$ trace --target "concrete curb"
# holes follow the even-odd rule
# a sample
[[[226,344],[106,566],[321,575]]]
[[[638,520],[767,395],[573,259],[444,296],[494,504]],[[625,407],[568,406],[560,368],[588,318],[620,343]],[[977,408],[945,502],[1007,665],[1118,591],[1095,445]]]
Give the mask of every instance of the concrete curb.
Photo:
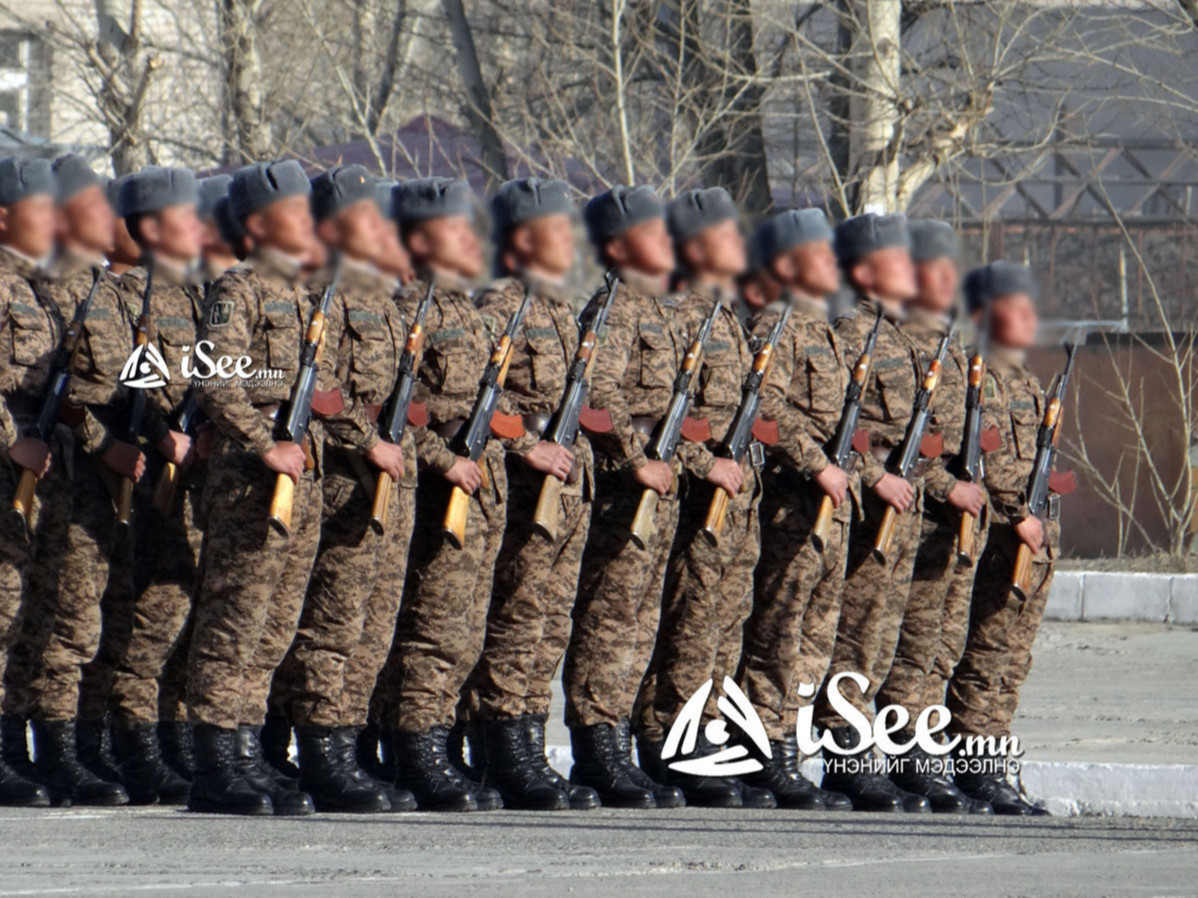
[[[1024,761],[1019,775],[1020,787],[1037,805],[1045,807],[1052,815],[1066,817],[1087,816],[1155,817],[1198,818],[1198,766]],[[573,762],[569,746],[551,745],[546,749],[552,768],[567,777]],[[801,766],[804,777],[818,783],[822,775],[822,765],[818,760],[808,759]]]
[[[1198,624],[1198,574],[1169,574],[1071,571],[1058,571],[1054,578],[1045,613],[1048,619],[1071,621],[1087,621],[1111,619],[1180,624]]]

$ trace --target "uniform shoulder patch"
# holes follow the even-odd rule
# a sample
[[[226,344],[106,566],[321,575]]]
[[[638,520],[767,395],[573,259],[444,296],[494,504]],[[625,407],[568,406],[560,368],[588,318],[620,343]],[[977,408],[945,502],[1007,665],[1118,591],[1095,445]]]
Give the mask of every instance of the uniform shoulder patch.
[[[985,401],[990,402],[997,401],[999,397],[997,382],[993,374],[987,373],[984,383],[983,392],[983,397]]]
[[[208,315],[208,327],[217,328],[225,326],[229,324],[232,318],[234,303],[230,300],[218,300],[213,302]]]

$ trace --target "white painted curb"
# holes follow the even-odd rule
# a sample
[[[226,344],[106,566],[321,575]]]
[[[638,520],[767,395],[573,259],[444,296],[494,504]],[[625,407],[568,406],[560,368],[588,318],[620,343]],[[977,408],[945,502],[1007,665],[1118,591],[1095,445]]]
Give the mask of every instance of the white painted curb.
[[[1070,571],[1058,571],[1054,577],[1045,613],[1048,619],[1070,621],[1085,621],[1113,619],[1180,624],[1198,624],[1198,574],[1170,574]]]
[[[1198,766],[1023,761],[1019,783],[1028,797],[1055,816],[1106,816],[1198,818]],[[564,776],[568,776],[573,761],[569,746],[551,745],[546,749],[550,764]],[[802,764],[803,775],[817,784],[823,773],[820,761],[809,759]]]

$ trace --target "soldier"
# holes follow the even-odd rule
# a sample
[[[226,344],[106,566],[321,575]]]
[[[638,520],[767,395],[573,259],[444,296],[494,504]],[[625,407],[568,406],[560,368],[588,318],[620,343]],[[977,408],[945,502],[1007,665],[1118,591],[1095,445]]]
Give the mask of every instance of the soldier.
[[[156,451],[146,483],[154,483],[166,462],[179,468],[182,481],[168,510],[152,507],[149,489],[142,491],[143,502],[135,520],[138,542],[139,577],[127,625],[110,643],[113,676],[111,703],[116,719],[114,729],[123,782],[131,792],[153,792],[161,804],[185,804],[190,784],[162,761],[157,730],[159,715],[159,682],[188,617],[197,580],[202,531],[200,504],[203,476],[197,468],[191,437],[177,429],[174,418],[189,397],[189,382],[182,376],[184,361],[194,344],[203,318],[203,299],[188,270],[201,251],[201,226],[196,214],[197,192],[195,178],[189,170],[149,167],[123,181],[118,211],[153,272],[149,309],[150,344],[157,350],[171,378],[164,387],[149,391],[147,399],[155,411],[147,421],[146,434]],[[140,304],[146,288],[147,269],[138,267],[121,278],[131,304]]]
[[[974,582],[969,630],[964,654],[949,683],[947,704],[952,716],[949,734],[966,737],[1009,737],[1020,689],[1030,671],[1032,646],[1045,608],[1060,543],[1060,524],[1052,501],[1047,522],[1029,514],[1027,492],[1037,448],[1037,437],[1045,401],[1041,384],[1025,363],[1024,352],[1034,344],[1038,325],[1036,284],[1028,267],[1000,261],[969,272],[963,284],[968,307],[976,319],[988,314],[990,348],[984,396],[988,417],[998,425],[1003,447],[987,456],[985,484],[990,500],[991,523]],[[975,800],[989,802],[998,815],[1033,815],[1046,813],[1027,802],[1007,780],[1003,757],[957,759],[955,781],[960,789]],[[1018,547],[1023,543],[1033,552],[1031,592],[1021,601],[1010,587]]]
[[[505,440],[509,514],[494,579],[483,652],[472,679],[482,719],[487,782],[496,785],[507,807],[546,810],[597,808],[600,800],[592,789],[571,785],[548,767],[543,748],[551,679],[564,650],[589,523],[594,484],[589,443],[581,434],[572,451],[542,438],[565,390],[567,370],[578,348],[579,330],[565,282],[574,263],[573,207],[567,183],[530,178],[504,183],[492,201],[497,271],[505,275],[481,295],[477,308],[493,331],[502,327],[520,305],[526,289],[533,297],[514,346],[505,386],[505,407],[523,418],[523,436]],[[551,540],[534,526],[534,513],[545,476],[562,480],[559,527]]]
[[[105,708],[110,681],[104,665],[90,666],[101,648],[103,629],[119,633],[128,612],[127,604],[101,600],[107,592],[116,600],[131,595],[131,538],[115,525],[114,502],[122,479],[137,482],[145,471],[145,458],[136,444],[123,437],[130,420],[130,393],[118,382],[123,366],[132,351],[134,322],[115,278],[105,271],[83,324],[83,334],[72,363],[69,411],[74,412],[75,432],[70,500],[58,510],[67,514],[62,530],[40,543],[47,548],[35,555],[24,638],[30,647],[32,675],[29,688],[39,775],[54,795],[70,801],[79,781],[75,768],[80,761],[103,779],[115,784],[121,776],[113,765]],[[59,226],[58,252],[35,287],[54,305],[63,320],[70,320],[92,285],[95,269],[104,265],[106,254],[114,250],[114,213],[108,201],[105,183],[79,158],[70,154],[55,161]],[[111,803],[125,803],[131,797],[123,789],[110,791]],[[149,794],[137,796],[142,803],[155,800]]]
[[[274,418],[281,413],[295,379],[311,305],[307,288],[299,279],[300,259],[314,240],[309,204],[309,182],[298,162],[252,164],[238,171],[230,187],[231,210],[254,241],[254,253],[246,264],[228,270],[212,288],[202,336],[213,344],[211,358],[226,356],[248,374],[194,381],[201,407],[216,429],[203,497],[207,513],[204,568],[196,596],[188,678],[188,711],[194,726],[196,773],[188,805],[191,810],[239,814],[308,814],[314,811],[312,799],[262,761],[258,739],[272,676],[293,638],[318,541],[321,497],[316,478],[323,432],[315,419],[303,444],[274,438]],[[285,533],[269,523],[270,505],[280,473],[295,483],[290,529]]]
[[[415,527],[395,642],[390,716],[398,786],[413,793],[421,809],[469,811],[502,806],[497,792],[466,779],[449,763],[446,746],[459,695],[481,652],[494,567],[504,528],[507,487],[502,444],[492,438],[477,463],[454,452],[454,439],[466,424],[490,353],[491,337],[471,299],[469,282],[484,268],[481,249],[473,224],[472,194],[467,183],[440,177],[406,182],[395,188],[396,211],[406,247],[421,274],[400,299],[400,308],[410,319],[431,278],[437,289],[426,322],[427,339],[415,399],[426,407],[429,423],[414,432],[419,463]],[[459,549],[443,535],[443,521],[454,486],[471,496],[464,539]]]
[[[799,709],[811,704],[830,664],[840,609],[850,523],[860,495],[860,478],[855,465],[846,471],[831,463],[824,448],[833,438],[840,419],[853,359],[829,322],[827,298],[839,288],[840,277],[831,244],[833,233],[821,209],[782,212],[761,223],[753,239],[764,277],[778,284],[793,308],[775,350],[770,375],[762,391],[761,419],[776,422],[778,436],[763,475],[761,559],[757,568],[753,610],[746,627],[739,681],[769,736],[771,753],[760,773],[743,778],[774,793],[780,807],[804,809],[843,809],[852,806],[842,794],[822,791],[800,775],[796,725]],[[834,504],[834,517],[820,544],[810,536],[825,496]],[[783,310],[780,303],[767,309],[754,324],[755,335],[763,339],[775,326]]]
[[[378,783],[358,767],[354,755],[358,728],[366,722],[364,703],[353,709],[345,708],[346,674],[364,636],[363,625],[377,604],[393,619],[397,612],[414,516],[415,444],[407,430],[401,447],[381,439],[376,421],[392,390],[407,333],[392,297],[394,283],[381,276],[372,259],[388,229],[376,206],[373,180],[361,165],[332,168],[313,179],[312,207],[320,238],[340,257],[340,284],[329,314],[321,357],[345,392],[332,397],[334,409],[323,418],[327,436],[322,473],[323,513],[320,546],[295,640],[276,678],[275,691],[286,680],[285,695],[299,750],[301,787],[312,795],[318,810],[360,812],[415,809],[412,794]],[[381,533],[370,526],[379,470],[389,475],[391,487]],[[375,667],[355,674],[373,683],[386,653],[370,658]]]
[[[592,375],[589,403],[595,411],[590,439],[595,455],[595,501],[582,567],[563,679],[574,760],[570,781],[594,789],[605,806],[631,808],[680,807],[684,800],[678,788],[657,783],[632,763],[630,713],[648,663],[657,629],[666,564],[678,519],[676,476],[681,466],[647,458],[645,448],[669,405],[673,382],[688,347],[683,324],[666,289],[675,261],[662,204],[651,187],[615,187],[591,200],[584,211],[588,232],[603,267],[616,269],[620,283]],[[655,537],[642,549],[631,538],[630,528],[644,489],[659,493]]]
[[[909,596],[893,664],[876,700],[879,706],[898,704],[910,712],[912,724],[926,707],[943,703],[946,682],[964,647],[974,566],[958,566],[956,558],[957,533],[962,511],[981,521],[986,496],[980,485],[957,480],[947,469],[960,452],[964,425],[968,360],[958,338],[953,340],[934,399],[934,413],[929,429],[944,440],[940,464],[930,465],[925,476],[923,518]],[[925,359],[933,358],[950,325],[949,316],[955,305],[959,281],[956,236],[950,224],[938,220],[911,221],[912,252],[918,292],[901,327]],[[892,766],[891,780],[903,790],[925,796],[935,812],[989,812],[984,802],[973,802],[961,793],[944,772],[933,769],[939,762],[915,746]],[[897,738],[907,742],[915,735],[910,731]]]
[[[890,668],[907,599],[919,528],[923,471],[918,470],[912,483],[886,470],[886,460],[903,439],[922,372],[921,358],[915,346],[899,327],[915,288],[906,220],[903,216],[866,214],[841,222],[835,233],[835,250],[847,282],[856,295],[854,307],[835,324],[838,334],[848,348],[847,365],[855,364],[878,313],[883,316],[870,376],[863,394],[860,427],[868,432],[871,448],[861,456],[862,507],[850,530],[841,612],[828,678],[845,671],[861,674],[870,681],[863,695],[850,686],[846,698],[869,719],[871,705]],[[873,769],[861,752],[850,758],[829,757],[822,787],[847,794],[855,810],[930,812],[926,798],[901,791]],[[818,724],[830,730],[840,749],[856,749],[858,733],[829,706],[826,692],[821,694],[816,717]],[[890,552],[883,561],[872,550],[887,505],[899,515]]]
[[[218,213],[219,204],[227,197],[232,175],[220,174],[201,179],[198,184],[197,215],[203,227],[202,246],[200,260],[200,281],[205,284],[213,283],[227,270],[237,264],[238,257],[222,230]]]
[[[52,465],[51,446],[33,433],[56,347],[62,336],[62,323],[55,309],[41,299],[31,286],[39,261],[48,256],[53,246],[55,181],[48,160],[8,157],[0,160],[0,506],[0,702],[4,699],[4,675],[10,649],[21,630],[22,599],[34,547],[31,532],[36,531],[48,484],[42,481],[29,522],[11,511],[21,473],[28,470],[44,479]],[[48,790],[36,782],[27,755],[25,717],[10,715],[7,702],[0,741],[0,806],[45,807],[51,803]],[[80,769],[75,796],[80,799],[105,798],[111,788]],[[61,450],[54,464],[62,465]],[[63,489],[54,498],[63,499]]]
[[[695,689],[710,679],[718,683],[737,672],[744,624],[750,609],[753,570],[759,553],[758,508],[761,484],[750,452],[739,462],[716,454],[740,403],[742,384],[754,357],[740,315],[734,280],[745,271],[747,259],[735,204],[722,188],[690,191],[670,202],[667,217],[684,286],[676,299],[678,314],[693,335],[718,304],[690,414],[705,423],[705,432],[683,442],[677,450],[686,471],[679,486],[679,523],[665,578],[660,625],[652,660],[636,702],[634,714],[639,756],[653,779],[680,787],[688,804],[715,807],[776,807],[769,790],[746,786],[731,778],[699,777],[670,770],[660,758],[667,731]],[[715,490],[723,490],[729,498],[723,532],[714,546],[701,533]],[[701,736],[698,754],[712,753],[717,749]],[[707,717],[716,717],[714,691]]]

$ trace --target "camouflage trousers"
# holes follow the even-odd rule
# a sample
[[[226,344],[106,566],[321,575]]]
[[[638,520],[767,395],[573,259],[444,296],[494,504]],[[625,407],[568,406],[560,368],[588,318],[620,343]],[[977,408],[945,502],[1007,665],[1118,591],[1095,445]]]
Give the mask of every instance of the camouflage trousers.
[[[831,662],[840,613],[849,533],[859,482],[855,482],[850,495],[835,511],[821,550],[809,538],[824,494],[814,482],[803,480],[783,468],[767,473],[763,480],[761,556],[756,570],[753,609],[746,626],[739,681],[772,741],[794,733],[799,709],[812,703]],[[799,695],[799,684],[810,684],[813,691],[808,697]]]
[[[394,643],[390,715],[392,727],[411,732],[427,732],[438,725],[451,726],[462,690],[482,651],[494,569],[504,532],[507,488],[502,445],[492,439],[479,463],[487,473],[487,482],[471,497],[464,544],[458,549],[443,536],[442,526],[452,486],[436,472],[420,471],[417,491],[415,523],[407,574]]]
[[[656,516],[657,531],[645,550],[633,543],[630,530],[643,490],[623,472],[608,469],[598,472],[590,527],[582,561],[571,632],[563,670],[567,725],[573,728],[601,724],[615,725],[631,715],[636,696],[649,664],[660,617],[662,589],[671,546],[678,525],[679,503],[674,491],[659,501]]]
[[[4,458],[0,460],[0,703],[5,699],[4,680],[10,650],[20,633],[22,604],[27,572],[32,555],[33,543],[29,525],[19,516],[12,511],[12,504],[21,470]],[[41,502],[36,498],[31,517],[32,526],[36,528]]]
[[[960,513],[946,504],[926,498],[922,525],[921,542],[915,559],[908,602],[892,667],[877,696],[877,705],[901,704],[915,719],[926,707],[944,703],[947,682],[964,651],[970,613],[970,601],[977,564],[963,565],[957,564],[957,547]],[[988,516],[984,513],[980,522],[975,522],[975,546],[984,546]]]
[[[661,619],[649,668],[636,699],[632,722],[639,738],[660,742],[689,697],[710,678],[715,682],[706,715],[717,716],[716,703],[724,677],[736,677],[742,649],[744,623],[750,614],[753,598],[753,573],[760,553],[759,508],[761,497],[761,478],[745,460],[745,483],[740,493],[728,501],[724,528],[715,547],[701,534],[715,487],[691,478],[680,501],[679,524],[663,587]]]
[[[295,490],[290,534],[284,535],[269,524],[269,510],[277,476],[260,459],[232,445],[226,438],[218,436],[211,456],[203,500],[207,515],[202,576],[196,596],[188,669],[188,708],[190,721],[232,730],[240,724],[260,725],[264,717],[271,678],[284,657],[294,637],[320,534],[321,491],[313,472],[305,472]]]
[[[568,620],[576,595],[580,568],[590,520],[589,495],[584,498],[583,487],[589,488],[585,473],[578,483],[564,486],[560,501],[560,517],[556,540],[551,541],[533,526],[533,517],[544,476],[517,458],[508,461],[509,514],[494,577],[483,651],[470,681],[483,719],[495,719],[547,712],[551,680],[565,648],[561,624]]]
[[[996,523],[991,529],[979,562],[972,595],[971,617],[965,651],[949,684],[947,704],[952,716],[950,733],[1000,737],[1010,735],[1011,724],[1018,705],[1020,690],[1031,669],[1033,643],[1042,619],[1053,577],[1052,557],[1042,549],[1032,564],[1031,594],[1022,602],[1009,587],[1019,542],[1012,527]]]
[[[901,624],[905,615],[922,524],[923,485],[921,480],[916,483],[916,498],[913,508],[899,515],[895,525],[891,549],[884,561],[873,556],[873,547],[886,506],[871,489],[862,488],[862,515],[854,521],[850,531],[846,573],[842,594],[841,613],[828,678],[847,672],[863,674],[869,682],[864,694],[847,680],[840,684],[841,695],[871,720],[872,708],[878,690],[888,677],[898,643]],[[830,728],[845,725],[846,721],[830,709],[825,688],[817,701],[816,721],[821,727]]]
[[[352,459],[347,451],[326,447],[322,485],[324,495],[320,544],[296,636],[272,683],[271,704],[286,712],[296,726],[338,727],[365,723],[365,704],[392,640],[412,529],[415,474],[414,442],[405,440],[405,483],[392,486],[387,516],[381,534],[370,525],[376,475],[365,461]],[[365,631],[370,612],[377,608],[389,615],[384,640]],[[355,703],[354,713],[348,716],[343,702],[350,695]],[[367,651],[361,651],[365,640],[372,642]]]

